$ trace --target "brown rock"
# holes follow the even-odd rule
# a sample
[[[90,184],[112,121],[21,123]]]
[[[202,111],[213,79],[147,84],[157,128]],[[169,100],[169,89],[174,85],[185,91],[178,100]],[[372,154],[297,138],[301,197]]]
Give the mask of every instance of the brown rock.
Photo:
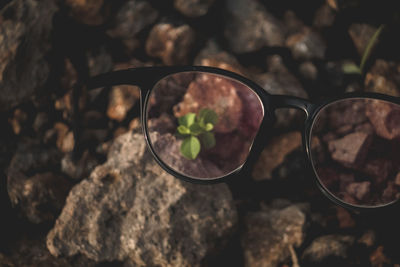
[[[355,226],[356,224],[350,213],[345,209],[341,207],[337,207],[336,209],[336,213],[339,223],[339,227],[342,228],[350,228]]]
[[[360,238],[358,241],[358,242],[367,246],[368,247],[372,247],[375,243],[376,239],[376,235],[374,231],[372,230],[367,230]]]
[[[162,59],[163,63],[167,65],[186,64],[189,62],[189,57],[193,47],[195,43],[195,33],[192,28],[188,25],[174,26],[168,23],[159,23],[153,27],[146,42],[146,51],[149,56],[156,57]]]
[[[300,64],[299,69],[300,74],[305,78],[309,80],[316,80],[318,76],[318,70],[314,64],[310,61],[307,61]]]
[[[273,209],[269,211],[262,211],[248,214],[246,218],[246,230],[242,237],[242,245],[244,253],[245,266],[278,266],[278,264],[290,258],[293,247],[297,247],[301,245],[304,239],[304,229],[306,221],[306,216],[297,206],[292,205],[285,208],[279,209]]]
[[[370,40],[376,31],[377,29],[376,27],[366,24],[361,24],[355,23],[350,26],[348,31],[350,36],[351,37],[356,48],[360,56],[362,56]]]
[[[284,43],[285,34],[286,30],[280,21],[270,14],[260,2],[255,0],[231,0],[225,2],[226,16],[224,34],[230,47],[235,53],[242,53],[255,51],[266,46],[282,46]]]
[[[189,112],[198,113],[199,110],[203,108],[208,108],[213,110],[218,116],[218,122],[215,126],[215,132],[228,133],[238,128],[242,118],[243,106],[242,102],[237,92],[239,90],[249,90],[242,84],[232,80],[213,75],[199,74],[193,82],[191,82],[187,91],[183,98],[183,101],[174,107],[174,113],[175,117],[181,117]]]
[[[360,132],[356,132],[347,135],[340,139],[328,142],[328,147],[331,154],[332,159],[341,163],[346,166],[354,167],[358,164],[362,163],[367,155],[368,150],[371,143],[371,136],[365,133]]]
[[[282,58],[279,56],[272,56],[268,58],[268,72],[261,74],[256,76],[255,79],[259,85],[265,89],[268,93],[272,94],[276,94],[289,95],[298,97],[303,98],[307,98],[307,94],[302,87],[300,83],[294,75],[290,73],[284,64]],[[302,117],[304,113],[298,110],[294,109],[283,109],[275,111],[277,121],[273,127],[280,128],[285,128],[296,127],[294,126],[302,124]]]
[[[384,203],[389,203],[394,201],[398,199],[399,198],[398,191],[398,190],[395,185],[392,181],[388,181],[387,185],[383,192],[382,197],[383,204]]]
[[[54,172],[45,172],[42,170],[52,170],[56,169],[60,159],[60,154],[57,149],[47,147],[34,140],[27,139],[21,141],[12,159],[9,167],[7,171],[7,186],[8,192],[11,202],[16,210],[33,223],[40,223],[53,221],[63,206],[66,195],[70,188],[71,184],[62,176]]]
[[[326,45],[324,41],[320,35],[316,32],[312,31],[309,27],[303,27],[301,31],[297,33],[290,35],[286,40],[286,45],[291,51],[294,58],[299,60],[301,59],[305,60],[318,59],[323,59],[325,56]]]
[[[317,28],[320,28],[329,27],[333,25],[336,15],[335,11],[332,7],[325,3],[320,7],[317,10],[314,16],[313,26]]]
[[[196,65],[215,67],[223,69],[230,71],[235,72],[242,75],[247,76],[244,68],[233,55],[223,50],[218,46],[216,42],[212,41],[208,41],[206,47],[200,51],[200,52],[196,57],[194,63]]]
[[[7,110],[31,98],[34,94],[42,89],[48,77],[50,69],[49,65],[45,58],[51,47],[50,35],[52,30],[52,18],[57,9],[53,0],[36,1],[12,0],[0,10],[0,110]]]
[[[369,194],[370,190],[371,182],[367,181],[364,182],[352,183],[347,186],[347,192],[352,196],[359,200],[362,200]]]
[[[174,7],[183,14],[189,17],[199,17],[205,15],[208,11],[209,9],[215,1],[216,0],[174,0]]]
[[[129,260],[135,266],[198,266],[207,255],[223,248],[237,221],[236,209],[230,192],[227,186],[223,184],[206,186],[182,182],[163,171],[149,153],[142,134],[134,134],[130,132],[117,138],[109,152],[107,162],[94,170],[90,176],[72,189],[61,214],[47,237],[47,247],[52,255],[61,256],[71,256],[81,254],[95,261],[118,261]]]
[[[394,96],[400,96],[399,87],[400,89],[400,70],[399,66],[395,62],[391,62],[380,59],[377,59],[374,64],[366,75],[364,83],[366,92],[368,91],[386,94]]]
[[[104,0],[66,0],[65,3],[70,8],[71,16],[78,21],[85,24],[92,25],[97,25],[101,24],[105,21],[104,10],[102,10]]]
[[[9,123],[10,123],[13,129],[13,132],[17,135],[19,135],[24,127],[24,125],[27,119],[28,119],[28,115],[22,110],[17,108],[14,111],[13,117],[9,119]]]
[[[129,110],[136,104],[139,99],[140,95],[140,91],[138,87],[134,86],[124,85],[115,86],[111,89],[109,97],[109,102],[107,110],[107,114],[109,118],[116,120],[120,122],[124,120]]]
[[[305,261],[309,262],[318,263],[324,262],[326,260],[331,262],[333,258],[341,258],[343,259],[347,258],[350,247],[354,244],[355,239],[353,236],[337,235],[327,235],[316,238],[309,247],[307,247],[303,253],[302,257]]]
[[[80,180],[88,176],[99,163],[99,160],[94,157],[88,150],[84,151],[82,155],[77,161],[72,159],[72,157],[71,153],[68,153],[62,158],[61,163],[61,171],[69,177],[76,180]]]
[[[379,267],[389,265],[391,262],[389,258],[384,254],[384,247],[382,246],[378,246],[378,248],[370,254],[370,257],[369,257],[371,264],[372,267]]]
[[[378,100],[370,100],[366,106],[366,115],[372,124],[375,130],[376,134],[386,139],[391,140],[400,136],[400,123],[399,125],[400,117],[400,107],[394,104],[384,101]]]
[[[158,12],[151,6],[149,2],[141,0],[129,0],[124,3],[118,11],[112,23],[112,27],[106,32],[111,36],[115,38],[119,38],[127,40],[134,38],[137,34],[147,27],[155,22],[158,16]]]
[[[287,155],[293,151],[301,146],[301,134],[298,132],[291,132],[272,138],[271,140],[263,151],[254,167],[252,175],[253,179],[257,180],[272,179],[272,171],[282,163]]]
[[[60,150],[61,151],[65,153],[70,152],[73,150],[74,144],[74,137],[72,131],[69,130],[68,126],[63,123],[58,122],[54,124],[54,128],[57,134],[57,140],[56,142],[57,146]]]
[[[400,186],[400,174],[399,172],[396,176],[395,180],[395,184],[399,186]]]

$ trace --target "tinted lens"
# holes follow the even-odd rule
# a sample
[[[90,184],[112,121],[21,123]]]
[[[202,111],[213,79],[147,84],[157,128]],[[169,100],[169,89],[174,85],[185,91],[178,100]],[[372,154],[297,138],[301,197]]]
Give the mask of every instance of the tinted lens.
[[[247,157],[263,117],[263,106],[255,92],[240,82],[221,75],[199,72],[184,72],[171,75],[158,82],[151,92],[147,107],[147,122],[150,141],[155,152],[162,161],[174,170],[192,178],[203,179],[212,179],[227,175],[241,166]]]
[[[399,105],[381,100],[362,98],[353,98],[334,102],[326,106],[318,113],[311,131],[312,153],[312,162],[317,175],[323,186],[335,196],[345,202],[353,205],[368,206],[378,206],[388,204],[398,199],[400,194],[400,109]]]

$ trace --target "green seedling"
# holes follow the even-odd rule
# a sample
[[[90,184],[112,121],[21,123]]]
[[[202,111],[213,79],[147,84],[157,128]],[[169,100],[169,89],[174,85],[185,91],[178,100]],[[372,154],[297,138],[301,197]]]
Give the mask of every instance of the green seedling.
[[[198,114],[192,113],[188,113],[178,119],[179,125],[177,128],[178,135],[184,138],[184,139],[180,148],[180,152],[185,158],[193,160],[196,159],[201,150],[202,146],[205,149],[209,149],[215,146],[216,142],[214,134],[212,131],[214,127],[218,121],[218,116],[214,111],[210,109],[205,108],[200,110]]]
[[[344,73],[351,74],[358,74],[362,75],[364,70],[365,65],[371,53],[373,48],[377,41],[385,25],[381,25],[375,32],[369,41],[363,53],[360,64],[359,66],[353,63],[344,64],[342,68]]]

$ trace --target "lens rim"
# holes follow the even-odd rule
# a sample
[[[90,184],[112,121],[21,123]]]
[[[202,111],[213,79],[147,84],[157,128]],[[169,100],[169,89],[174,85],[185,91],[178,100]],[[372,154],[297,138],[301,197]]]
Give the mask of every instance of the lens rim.
[[[265,136],[265,125],[271,123],[274,119],[273,113],[271,107],[270,100],[270,95],[264,91],[261,87],[244,77],[232,72],[210,67],[193,67],[185,69],[180,69],[179,71],[167,73],[158,78],[154,83],[148,86],[145,94],[141,94],[141,108],[142,112],[141,117],[142,127],[146,142],[152,155],[160,166],[169,173],[182,180],[189,182],[203,184],[207,184],[224,182],[238,177],[247,166],[252,162],[255,155],[259,153],[260,147],[263,147],[264,142],[262,136]],[[244,162],[239,166],[230,172],[222,176],[209,178],[199,178],[184,174],[172,168],[162,160],[155,150],[152,144],[148,128],[148,110],[149,100],[154,89],[161,80],[177,73],[184,73],[186,72],[193,72],[206,73],[214,75],[218,75],[233,81],[238,82],[245,86],[249,89],[253,91],[259,100],[263,111],[263,117],[256,135],[250,147],[249,152]]]
[[[400,106],[400,99],[396,97],[375,93],[366,92],[361,93],[355,92],[345,94],[342,96],[329,99],[319,104],[313,104],[310,108],[310,113],[306,121],[305,129],[303,132],[303,141],[305,152],[305,156],[307,160],[308,169],[313,172],[317,185],[325,196],[336,204],[348,209],[355,211],[382,210],[384,210],[400,204],[400,198],[387,203],[376,205],[368,205],[352,204],[344,201],[331,192],[321,181],[315,168],[314,163],[311,146],[312,142],[312,131],[315,123],[321,111],[330,105],[341,101],[353,99],[362,99],[381,100]]]

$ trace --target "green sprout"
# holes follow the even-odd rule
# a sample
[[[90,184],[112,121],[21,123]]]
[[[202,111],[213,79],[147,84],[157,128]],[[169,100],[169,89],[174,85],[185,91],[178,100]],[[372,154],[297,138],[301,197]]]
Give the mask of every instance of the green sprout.
[[[213,110],[204,108],[200,110],[198,114],[192,113],[188,113],[178,119],[179,125],[177,129],[178,134],[184,138],[180,148],[180,152],[185,158],[193,160],[197,157],[200,152],[202,145],[205,149],[209,149],[215,146],[216,142],[215,137],[212,131],[214,127],[218,121],[218,116]]]
[[[343,69],[344,73],[351,74],[362,74],[364,70],[365,65],[371,53],[373,48],[379,37],[381,33],[384,28],[384,25],[381,25],[375,32],[369,41],[363,53],[360,64],[359,66],[353,63],[348,63],[343,65],[342,69]]]

